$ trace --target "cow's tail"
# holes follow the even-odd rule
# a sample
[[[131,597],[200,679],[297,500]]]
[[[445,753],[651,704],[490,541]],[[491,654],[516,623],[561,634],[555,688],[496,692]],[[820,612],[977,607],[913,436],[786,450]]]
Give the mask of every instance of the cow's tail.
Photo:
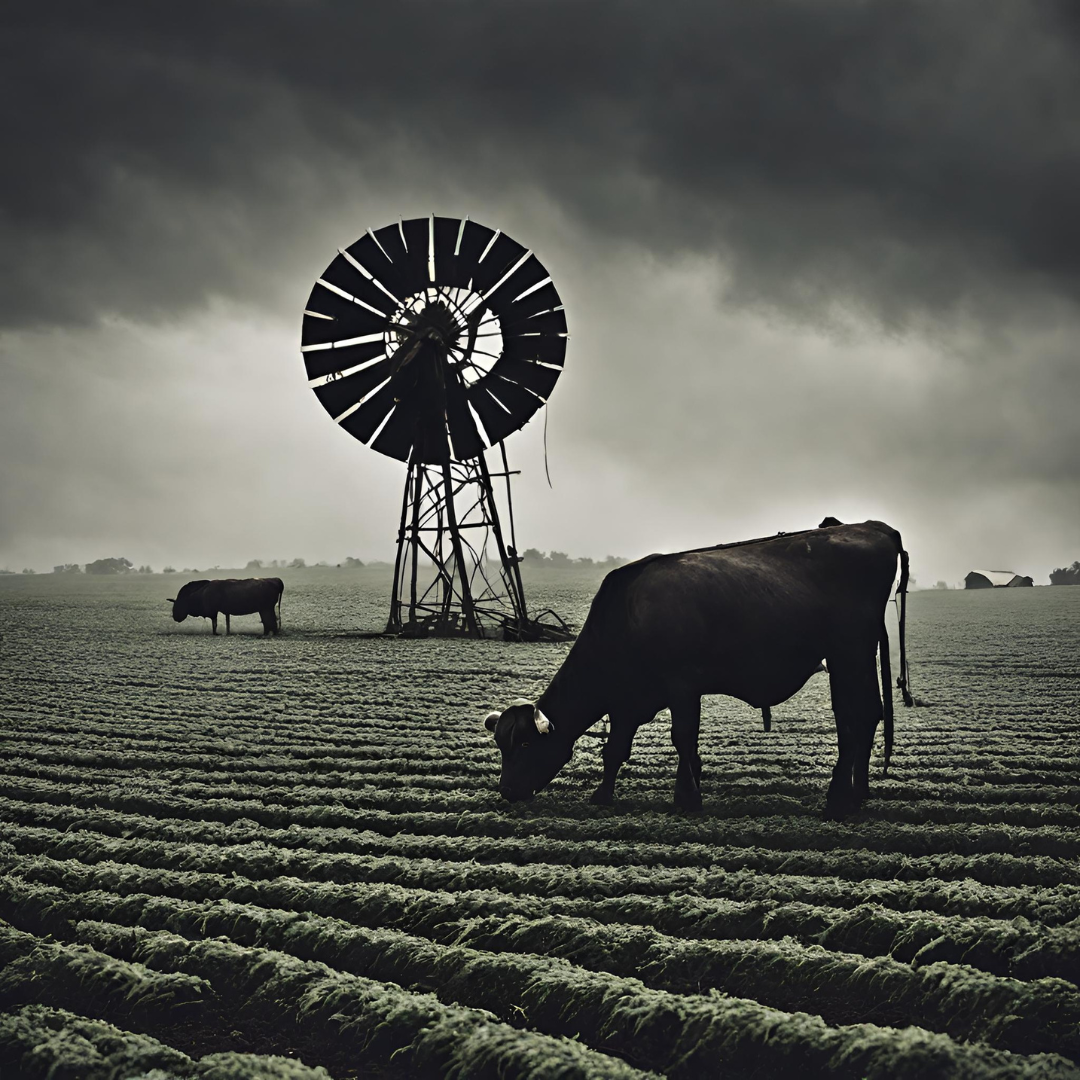
[[[901,547],[900,552],[900,562],[901,570],[897,594],[899,601],[899,630],[900,670],[897,680],[897,687],[901,690],[905,706],[910,707],[915,704],[909,688],[909,673],[906,655],[906,600],[909,577],[909,553]]]
[[[277,615],[278,629],[280,632],[282,626],[281,615],[281,604],[284,588],[284,584],[279,578],[279,585],[277,601]]]
[[[885,747],[883,775],[887,776],[893,747],[894,727],[894,713],[892,691],[891,660],[888,632],[883,618],[880,630],[879,646],[882,688],[882,700]]]
[[[894,740],[894,722],[893,690],[889,638],[884,619],[881,624],[879,645],[882,686],[882,699],[885,745],[883,774],[887,776]],[[896,687],[900,688],[905,706],[910,707],[915,703],[909,689],[909,674],[906,653],[906,600],[909,577],[909,554],[901,545],[899,549],[900,567],[900,578],[896,593],[899,611],[898,617],[899,635],[899,660],[900,670],[896,680]]]

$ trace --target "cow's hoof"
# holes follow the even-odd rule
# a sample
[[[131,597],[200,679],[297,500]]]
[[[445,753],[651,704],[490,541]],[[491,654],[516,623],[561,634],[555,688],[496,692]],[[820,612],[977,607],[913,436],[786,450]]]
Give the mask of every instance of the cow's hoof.
[[[674,798],[674,803],[677,809],[688,812],[701,812],[703,807],[701,795],[699,790],[688,791],[682,790],[676,790]]]
[[[827,797],[823,815],[824,820],[833,821],[841,821],[859,809],[859,803],[849,795],[842,798]]]
[[[601,786],[596,789],[592,794],[590,798],[590,803],[599,806],[608,806],[612,805],[614,801],[613,792],[607,791]]]

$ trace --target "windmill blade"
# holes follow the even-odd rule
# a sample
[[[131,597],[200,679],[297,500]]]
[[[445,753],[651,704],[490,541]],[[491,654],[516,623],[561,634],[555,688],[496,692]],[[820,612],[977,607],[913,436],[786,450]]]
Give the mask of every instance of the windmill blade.
[[[425,217],[402,221],[401,228],[407,249],[410,272],[416,275],[416,291],[420,291],[433,283],[430,271],[430,242],[431,220]]]
[[[433,243],[432,250],[434,258],[436,282],[441,286],[464,289],[468,286],[474,263],[468,263],[457,254],[458,238],[462,235],[462,223],[460,219],[440,217],[434,217],[432,228]]]
[[[469,403],[480,419],[489,445],[493,445],[514,429],[506,409],[489,394],[482,381],[469,388],[466,395]]]
[[[528,251],[523,246],[501,232],[495,240],[474,271],[472,281],[472,288],[483,296],[496,285],[500,280]]]
[[[548,282],[529,294],[515,301],[502,319],[503,328],[505,333],[509,325],[514,325],[540,313],[554,309],[561,308],[562,303],[558,293],[553,283]]]
[[[523,335],[504,340],[503,356],[509,358],[527,359],[560,367],[564,364],[567,339],[556,335]]]
[[[540,398],[520,385],[490,373],[484,381],[486,389],[509,410],[509,414],[515,425],[511,430],[516,430],[524,425],[544,403]]]
[[[362,399],[391,375],[391,361],[387,358],[376,362],[354,373],[313,388],[315,394],[328,413],[335,419]]]
[[[546,336],[563,335],[567,334],[567,325],[564,310],[543,311],[530,317],[509,322],[505,320],[501,322],[503,336],[505,340],[511,337],[538,333]]]
[[[313,291],[304,314],[302,329],[302,346],[320,344],[383,332],[389,321],[387,316],[373,312],[352,301],[343,298],[321,285],[317,285]]]
[[[339,253],[324,272],[320,279],[325,285],[316,284],[309,299],[309,306],[319,311],[320,290],[325,288],[328,292],[336,289],[387,315],[391,312],[395,304],[394,300],[353,264],[347,256]],[[347,249],[351,255],[351,249]]]
[[[468,286],[479,265],[481,257],[496,235],[495,231],[470,220],[467,220],[462,231],[458,260],[459,278],[464,278],[464,283],[457,287],[464,288]]]
[[[380,425],[396,405],[395,396],[394,379],[391,380],[369,397],[357,410],[341,421],[341,427],[347,431],[362,442],[368,443]]]
[[[416,416],[404,402],[398,402],[386,423],[370,445],[373,450],[402,461],[408,461],[416,438]]]
[[[424,241],[411,255],[403,238],[404,223],[387,226],[375,231],[374,237],[391,261],[402,290],[402,298],[418,293],[430,284],[427,267],[426,219],[420,219],[424,225]]]
[[[385,353],[385,345],[380,335],[378,340],[334,348],[321,349],[304,353],[305,364],[309,380],[323,377],[344,371],[371,360]]]
[[[545,400],[549,398],[561,372],[558,368],[546,367],[529,359],[511,356],[504,354],[491,369],[490,375],[516,383]]]
[[[456,377],[447,380],[446,389],[446,416],[454,457],[461,462],[477,456],[484,450],[484,443],[468,406],[468,400],[465,390]]]
[[[497,443],[522,427],[543,404],[539,398],[517,385],[489,374],[468,391],[468,400],[480,417],[490,444]]]
[[[385,305],[388,301],[393,308],[394,301],[401,302],[410,294],[397,268],[380,246],[370,231],[346,249],[349,255],[354,259],[388,291],[384,292],[377,285],[371,285]],[[378,307],[382,305],[373,304]]]
[[[487,306],[500,318],[511,313],[516,298],[529,289],[543,281],[550,276],[535,255],[531,256],[515,268],[486,298]]]

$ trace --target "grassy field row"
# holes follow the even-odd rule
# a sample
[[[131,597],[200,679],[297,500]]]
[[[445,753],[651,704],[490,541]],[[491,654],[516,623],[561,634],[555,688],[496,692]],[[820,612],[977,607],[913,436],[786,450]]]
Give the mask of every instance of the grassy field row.
[[[544,842],[564,841],[568,853],[582,847],[575,861],[587,856],[586,848],[603,849],[607,859],[675,865],[708,865],[714,848],[751,847],[781,851],[793,849],[807,855],[850,849],[885,858],[937,856],[951,853],[975,857],[998,856],[1013,859],[1068,859],[1076,850],[1073,830],[1049,825],[914,824],[865,820],[856,826],[822,822],[810,816],[744,814],[730,818],[706,817],[688,822],[681,816],[662,814],[620,817],[606,812],[579,818],[563,817],[544,823]],[[68,807],[146,816],[168,823],[170,819],[196,821],[201,826],[249,819],[272,831],[288,825],[346,829],[392,837],[412,845],[423,844],[423,837],[450,837],[457,848],[470,841],[480,845],[472,858],[508,858],[481,854],[483,842],[528,844],[535,841],[536,819],[527,809],[514,815],[470,805],[450,811],[422,808],[425,800],[414,794],[392,809],[376,809],[375,800],[356,796],[312,805],[310,800],[298,805],[240,798],[228,786],[189,797],[132,779],[111,785],[79,784],[9,776],[0,780],[0,801],[28,807],[39,804],[47,816]],[[1051,881],[1080,881],[1076,868],[1062,862]],[[428,805],[442,805],[436,797]]]
[[[1080,917],[1080,887],[1075,884],[984,883],[963,872],[969,860],[948,860],[935,865],[908,859],[903,880],[891,872],[874,879],[864,861],[818,873],[800,872],[793,859],[775,860],[784,870],[756,866],[748,851],[728,866],[664,867],[587,863],[575,867],[560,861],[528,863],[461,861],[440,856],[411,858],[319,851],[320,843],[350,844],[355,837],[347,833],[313,836],[309,830],[289,828],[278,835],[279,844],[248,822],[219,831],[218,844],[193,841],[182,823],[168,840],[136,835],[146,820],[105,815],[101,822],[111,833],[79,828],[75,821],[61,822],[61,829],[11,823],[8,842],[0,842],[0,864],[9,865],[40,856],[89,864],[118,863],[176,873],[232,873],[257,880],[285,877],[346,885],[393,884],[433,890],[489,889],[514,895],[577,896],[591,900],[637,894],[655,897],[687,892],[703,899],[797,901],[847,910],[869,903],[902,912],[925,911],[970,917],[1021,918],[1058,928]],[[945,869],[952,869],[951,880],[941,876]]]
[[[758,898],[744,900],[682,892],[659,896],[643,894],[572,896],[474,889],[454,891],[372,882],[344,885],[285,877],[255,879],[210,872],[177,872],[130,863],[56,860],[43,855],[21,860],[0,855],[0,866],[30,882],[57,886],[71,894],[105,889],[120,897],[133,893],[200,901],[215,899],[342,918],[361,926],[392,926],[429,936],[445,925],[502,916],[533,920],[553,915],[590,919],[598,923],[641,926],[684,939],[718,938],[743,941],[793,939],[801,943],[872,957],[885,956],[916,965],[938,962],[963,963],[994,974],[1027,979],[1052,976],[1076,982],[1080,971],[1080,928],[1074,919],[1062,927],[1029,919],[945,914],[923,909],[896,910],[873,900],[895,898],[862,888],[856,907],[836,904],[839,881],[817,891],[822,903]],[[814,883],[803,882],[805,895],[814,895]],[[913,889],[904,899],[910,904],[919,891]],[[1040,912],[1050,905],[1045,894]]]
[[[318,773],[288,768],[293,763],[279,762],[278,767],[221,769],[221,760],[205,759],[202,763],[170,766],[166,761],[151,774],[147,764],[68,763],[57,754],[45,761],[40,754],[32,757],[12,756],[0,767],[0,787],[30,779],[62,784],[119,785],[130,783],[185,797],[256,799],[289,806],[328,802],[360,807],[406,808],[436,801],[449,813],[491,804],[495,793],[487,789],[492,776],[490,764],[476,763],[455,773],[443,757],[417,777],[415,760],[400,758]],[[1071,785],[1010,786],[976,783],[969,781],[947,784],[931,781],[876,781],[867,815],[878,821],[919,824],[930,821],[942,824],[966,823],[1040,827],[1048,824],[1074,830],[1080,827],[1080,791]],[[781,811],[815,813],[820,794],[818,784],[778,775],[760,778],[741,776],[732,783],[716,781],[720,804],[712,807],[710,817],[722,811],[727,816],[769,814]],[[474,775],[482,786],[469,794],[462,790],[462,780]],[[668,799],[670,783],[657,782],[657,798]],[[583,817],[595,813],[586,805],[579,808]]]
[[[274,948],[380,980],[438,987],[447,949],[561,958],[587,969],[640,980],[652,988],[676,994],[694,994],[706,987],[788,1011],[815,1011],[833,1026],[871,1021],[886,1024],[909,1023],[1022,1052],[1033,1052],[1051,1044],[1071,1056],[1080,1056],[1080,991],[1059,978],[1021,980],[993,975],[947,961],[911,964],[884,957],[870,959],[780,937],[776,940],[682,939],[639,924],[607,923],[566,913],[480,914],[486,901],[427,905],[408,895],[398,907],[380,895],[377,918],[357,923],[355,904],[348,920],[320,914],[309,902],[298,909],[233,901],[221,895],[207,901],[131,891],[120,896],[109,890],[72,891],[70,877],[61,885],[45,885],[9,875],[0,878],[0,914],[17,926],[69,938],[83,919],[105,918],[128,926],[175,931],[189,937],[222,935],[241,943]],[[310,900],[302,888],[291,890],[291,900]]]
[[[0,1011],[16,1015],[30,1005],[83,1010],[112,1023],[168,1032],[181,1020],[253,1019],[320,1040],[332,1056],[358,1054],[371,1065],[388,1064],[396,1058],[396,1067],[482,1077],[550,1075],[553,1066],[570,1080],[594,1077],[635,1080],[641,1073],[572,1039],[516,1030],[485,1011],[441,1004],[433,995],[414,993],[270,950],[246,948],[222,941],[191,942],[177,935],[139,932],[135,927],[80,921],[77,941],[55,942],[0,925],[0,957],[6,961],[0,976]]]
[[[298,744],[295,721],[274,719],[263,712],[244,718],[228,717],[229,739],[222,739],[220,725],[208,724],[204,718],[157,717],[135,732],[122,720],[100,723],[85,719],[59,719],[53,714],[34,719],[37,741],[25,740],[25,749],[53,747],[68,754],[170,754],[184,759],[204,754],[222,761],[275,753],[296,763],[338,758],[344,763],[420,754],[426,759],[457,759],[458,751],[488,750],[493,757],[492,743],[481,727],[482,707],[468,717],[435,716],[426,720],[416,715],[365,717],[334,722],[324,718],[303,717],[310,736]],[[1012,728],[975,729],[967,733],[947,727],[938,732],[922,725],[906,731],[903,721],[913,715],[903,709],[898,713],[896,758],[916,777],[926,771],[947,778],[950,769],[943,767],[943,752],[967,735],[966,753],[956,766],[969,771],[992,770],[996,778],[1002,768],[1038,775],[1074,774],[1080,756],[1060,753],[1061,731],[1033,732],[1031,720]],[[811,724],[815,742],[809,761],[801,723],[791,738],[778,729],[767,735],[760,730],[760,719],[749,711],[746,720],[703,721],[702,756],[714,767],[756,768],[804,771],[832,757],[835,745],[826,715]],[[645,737],[635,744],[635,755],[645,761],[670,752],[663,738]],[[669,723],[662,717],[643,731],[665,733]]]
[[[154,1080],[331,1080],[329,1073],[320,1066],[310,1067],[288,1057],[231,1052],[207,1054],[194,1058],[149,1036],[123,1030],[110,1023],[42,1005],[24,1005],[0,1015],[0,1060],[13,1060],[19,1077],[47,1080],[114,1080],[118,1077],[148,1077]]]
[[[639,981],[523,953],[493,954],[460,946],[445,947],[385,931],[351,931],[343,944],[319,920],[288,918],[275,927],[272,913],[264,911],[259,925],[265,939],[285,938],[293,950],[327,954],[367,971],[374,969],[409,985],[438,987],[438,995],[471,1004],[440,1007],[472,1019],[489,1009],[509,1025],[513,1017],[529,1025],[528,1037],[514,1041],[520,1055],[531,1040],[572,1047],[579,1058],[590,1058],[590,1050],[566,1040],[572,1034],[605,1055],[607,1072],[588,1073],[589,1059],[570,1075],[610,1075],[613,1052],[674,1078],[730,1072],[739,1075],[766,1067],[779,1072],[797,1065],[804,1076],[883,1076],[943,1066],[969,1076],[1010,1073],[1070,1076],[1072,1065],[1058,1057],[1039,1055],[1030,1058],[911,1027],[901,1030],[875,1024],[830,1026],[817,1016],[773,1009],[759,1002],[716,994],[686,996],[649,988]],[[185,934],[85,918],[76,924],[74,943],[55,945],[49,953],[50,987],[64,985],[71,977],[65,965],[85,968],[87,955],[100,965],[82,978],[110,1009],[116,1001],[118,976],[97,975],[97,971],[152,972],[157,980],[179,974],[206,986],[220,999],[230,997],[283,1023],[317,1027],[329,1038],[331,1025],[344,1017],[370,1031],[372,999],[394,997],[393,1014],[413,1032],[428,1030],[432,1018],[407,1014],[441,1004],[398,986],[277,949],[202,937],[211,917],[193,905],[166,915],[164,921],[182,924]],[[376,1036],[387,1037],[384,1006]],[[553,1052],[547,1045],[534,1047],[536,1053]],[[26,955],[40,955],[38,943]]]

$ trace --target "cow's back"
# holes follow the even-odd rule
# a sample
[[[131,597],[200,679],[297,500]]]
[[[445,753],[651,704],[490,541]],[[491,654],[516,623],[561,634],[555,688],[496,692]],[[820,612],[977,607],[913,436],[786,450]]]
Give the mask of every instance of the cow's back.
[[[725,693],[751,701],[782,700],[800,687],[815,663],[852,643],[874,642],[895,576],[900,535],[882,522],[867,522],[813,530],[743,544],[654,556],[615,570],[604,579],[581,633],[582,645],[638,692],[680,681],[709,693]]]
[[[257,613],[268,610],[276,604],[284,586],[280,578],[252,578],[250,579],[222,579],[210,582],[207,591],[207,602],[216,606],[216,611],[229,615],[243,615]]]

